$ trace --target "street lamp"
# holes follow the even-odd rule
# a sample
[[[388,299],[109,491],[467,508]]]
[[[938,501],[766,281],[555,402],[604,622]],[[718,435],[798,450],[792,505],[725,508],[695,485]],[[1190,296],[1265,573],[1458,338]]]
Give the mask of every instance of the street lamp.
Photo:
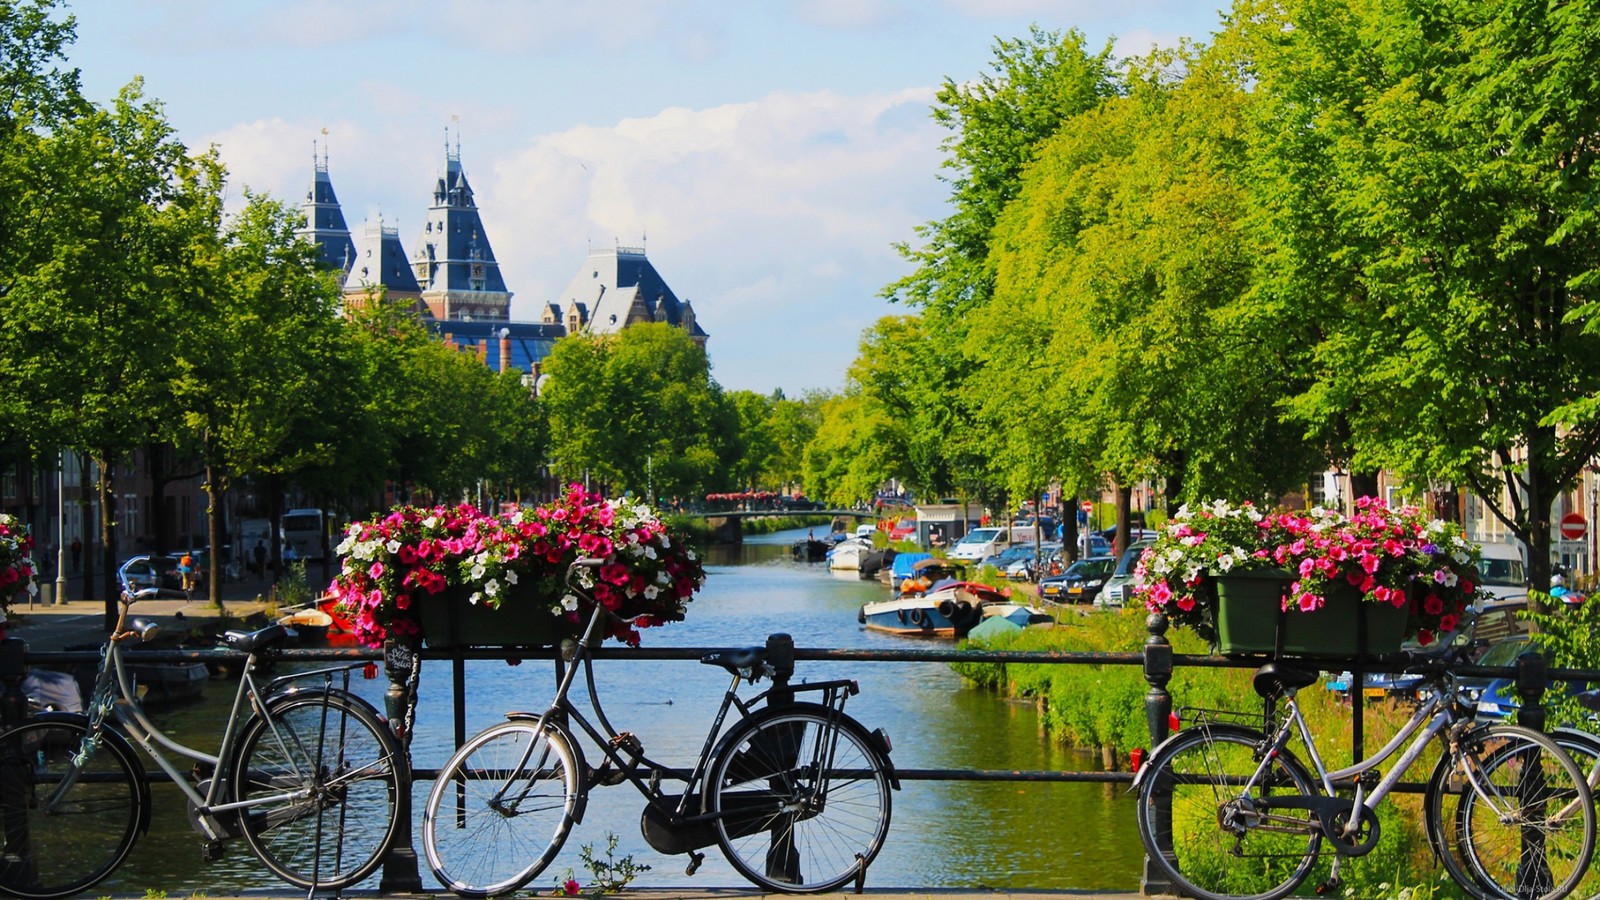
[[[60,605],[67,603],[67,582],[65,572],[66,545],[64,512],[65,508],[64,493],[65,449],[58,451],[57,506],[56,578],[54,596],[54,603]]]

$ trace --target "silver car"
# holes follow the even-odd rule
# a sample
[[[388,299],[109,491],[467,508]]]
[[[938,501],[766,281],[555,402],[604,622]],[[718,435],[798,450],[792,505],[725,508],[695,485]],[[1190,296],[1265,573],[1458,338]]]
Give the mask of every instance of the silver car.
[[[1101,607],[1121,607],[1125,605],[1131,593],[1135,567],[1144,550],[1154,545],[1154,540],[1146,539],[1133,542],[1121,555],[1112,574],[1094,600],[1094,605]]]

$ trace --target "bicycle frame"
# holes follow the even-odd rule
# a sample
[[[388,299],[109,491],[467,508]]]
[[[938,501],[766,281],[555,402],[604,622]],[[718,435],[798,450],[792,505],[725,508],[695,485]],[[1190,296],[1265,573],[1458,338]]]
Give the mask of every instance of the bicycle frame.
[[[177,742],[154,725],[140,708],[123,659],[122,643],[139,635],[123,630],[128,608],[125,602],[112,638],[102,647],[101,660],[92,692],[84,741],[75,759],[74,774],[65,778],[44,804],[47,809],[60,803],[76,782],[76,770],[97,750],[99,735],[113,718],[184,794],[199,814],[197,819],[207,840],[218,841],[238,836],[212,817],[219,813],[231,813],[254,806],[306,799],[310,794],[303,789],[272,795],[258,795],[247,801],[225,802],[228,781],[225,761],[232,757],[246,712],[246,702],[266,720],[280,746],[287,743],[268,713],[269,701],[281,684],[322,675],[330,689],[335,672],[344,672],[344,689],[348,692],[350,672],[364,664],[358,663],[280,676],[260,686],[255,677],[258,654],[251,652],[247,657],[223,733],[221,745],[215,756]],[[203,795],[162,750],[172,753],[209,769],[209,782]]]

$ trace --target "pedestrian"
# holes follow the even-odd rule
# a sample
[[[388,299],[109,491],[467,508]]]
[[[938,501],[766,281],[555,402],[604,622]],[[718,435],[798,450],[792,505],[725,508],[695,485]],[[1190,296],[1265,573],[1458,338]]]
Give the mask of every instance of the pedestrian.
[[[182,590],[187,593],[191,591],[193,586],[194,561],[190,551],[185,551],[179,560],[178,568],[180,576]]]
[[[267,554],[267,550],[262,540],[258,540],[252,552],[255,572],[260,580],[265,580],[265,571]]]
[[[83,548],[81,541],[78,537],[74,537],[70,547],[72,558],[72,566],[74,574],[80,570],[80,562]]]

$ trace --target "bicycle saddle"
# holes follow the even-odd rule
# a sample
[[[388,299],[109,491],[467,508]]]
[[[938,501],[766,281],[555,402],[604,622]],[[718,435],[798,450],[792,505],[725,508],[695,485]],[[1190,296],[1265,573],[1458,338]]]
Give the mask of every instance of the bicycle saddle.
[[[226,631],[222,639],[229,649],[245,653],[249,653],[272,646],[285,640],[295,632],[281,624],[274,624],[252,632],[236,631]]]
[[[766,662],[767,652],[765,647],[756,646],[727,650],[721,650],[706,654],[699,660],[703,664],[721,666],[732,675],[741,675]]]
[[[1313,684],[1320,677],[1317,670],[1300,668],[1277,661],[1264,664],[1256,673],[1253,679],[1254,688],[1259,695],[1268,699],[1279,696],[1290,690],[1296,690]]]

